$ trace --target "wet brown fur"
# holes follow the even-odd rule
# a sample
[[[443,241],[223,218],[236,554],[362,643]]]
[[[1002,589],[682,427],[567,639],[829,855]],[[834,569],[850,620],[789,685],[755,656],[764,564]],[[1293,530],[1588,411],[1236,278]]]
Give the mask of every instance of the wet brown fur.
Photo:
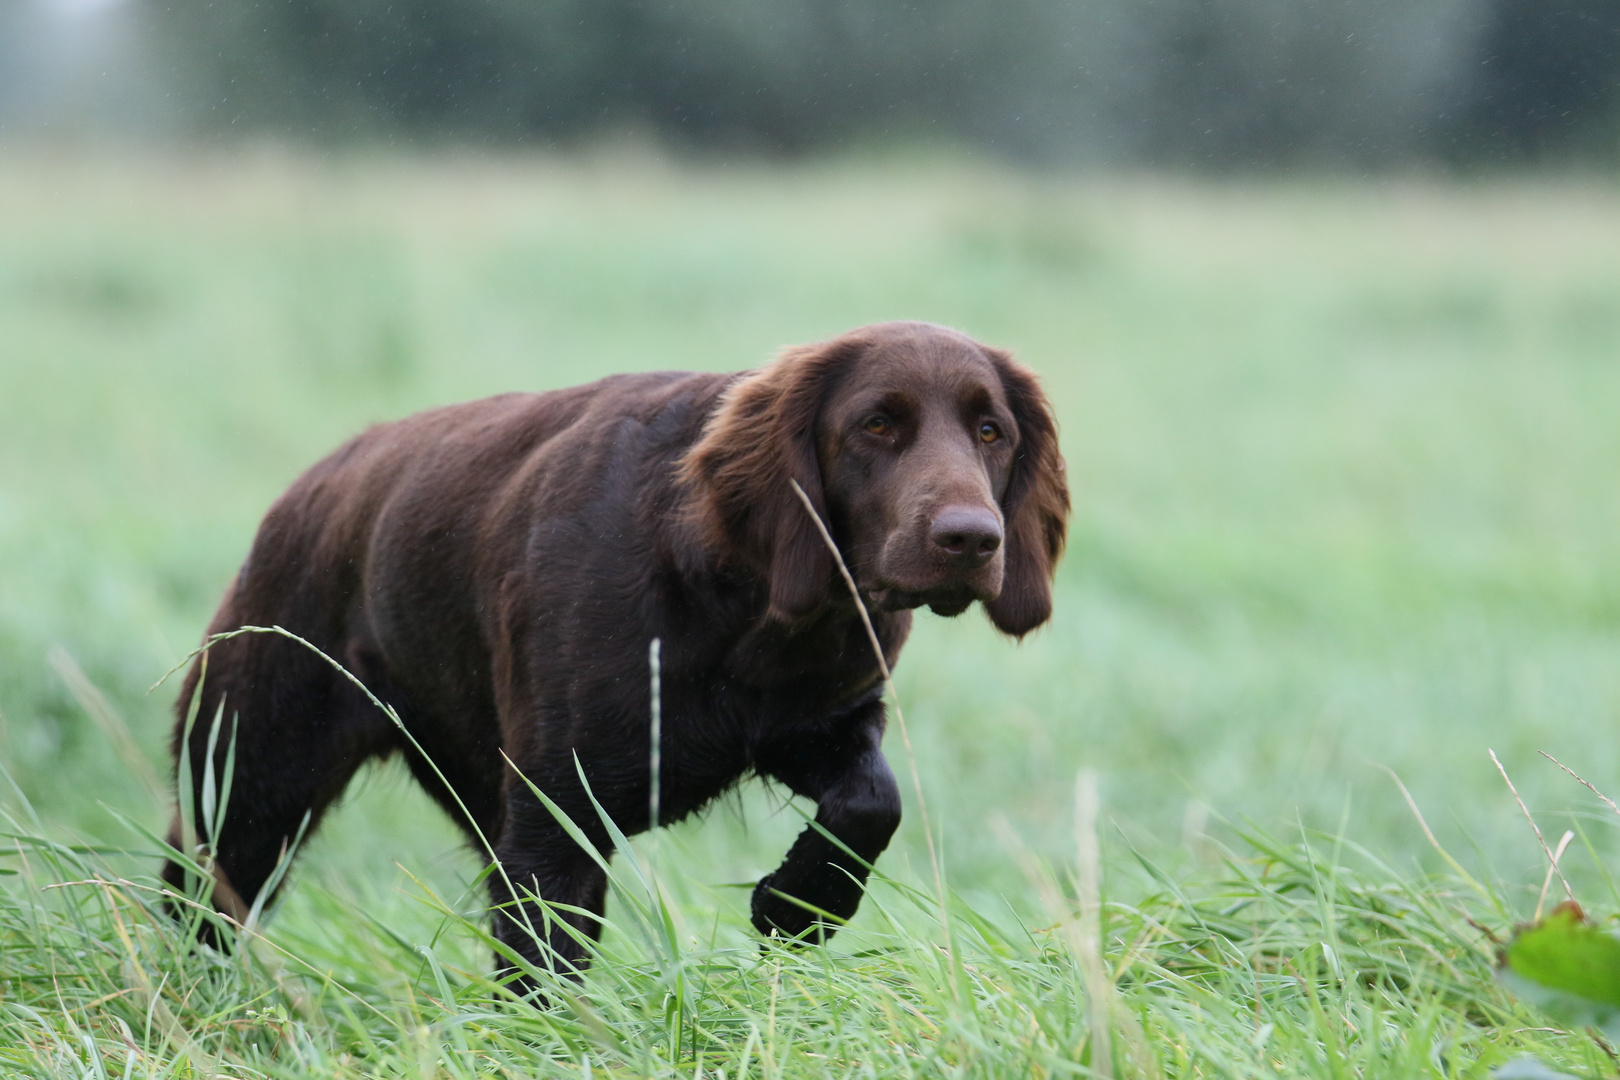
[[[760,370],[733,376],[670,372],[618,377],[550,394],[504,396],[431,411],[367,431],[306,472],[270,510],[209,631],[278,624],[310,640],[392,705],[436,771],[362,695],[306,649],[282,638],[251,634],[213,645],[198,714],[234,717],[236,773],[217,853],[222,911],[253,904],[306,813],[317,823],[363,761],[397,752],[466,830],[488,838],[517,894],[492,875],[497,936],[529,962],[577,968],[587,951],[561,929],[539,941],[524,928],[527,893],[601,914],[606,878],[532,794],[524,778],[542,788],[605,852],[612,846],[576,772],[576,758],[596,798],[626,834],[649,827],[648,644],[663,642],[662,824],[692,813],[752,772],[818,803],[817,820],[842,846],[809,828],[753,895],[753,919],[762,932],[824,936],[855,912],[867,872],[899,822],[900,794],[880,749],[884,721],[879,670],[851,599],[789,480],[796,480],[829,525],[863,592],[889,663],[897,658],[917,605],[952,615],[977,599],[1000,630],[1021,637],[1051,616],[1050,578],[1063,548],[1069,500],[1053,415],[1033,376],[1004,353],[930,324],[890,322],[787,351]],[[226,757],[192,730],[193,791]],[[940,530],[965,514],[980,529],[967,555]],[[188,672],[173,744],[178,759],[185,711],[204,668]],[[599,932],[592,916],[567,915],[589,937]],[[825,924],[785,894],[832,914]],[[164,876],[178,886],[185,876],[170,862]]]

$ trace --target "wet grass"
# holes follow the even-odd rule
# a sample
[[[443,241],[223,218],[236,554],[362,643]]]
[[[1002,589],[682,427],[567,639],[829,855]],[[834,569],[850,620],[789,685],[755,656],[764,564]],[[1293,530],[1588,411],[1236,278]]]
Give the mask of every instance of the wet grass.
[[[1577,828],[1572,883],[1600,911],[1620,906],[1603,872],[1617,852],[1609,811],[1533,751],[1546,748],[1605,789],[1619,788],[1620,488],[1620,247],[1620,191],[1551,182],[1195,185],[1159,178],[1023,178],[951,160],[856,162],[787,168],[676,164],[628,150],[564,160],[311,159],[266,151],[207,157],[66,157],[10,152],[0,156],[0,754],[14,783],[0,897],[0,1057],[19,1076],[645,1074],[1084,1075],[1092,1046],[1074,818],[1075,774],[1094,769],[1100,789],[1102,1008],[1119,1072],[1146,1075],[1473,1075],[1526,1049],[1582,1075],[1612,1068],[1586,1037],[1557,1035],[1502,996],[1489,976],[1489,938],[1535,908],[1543,859],[1484,751],[1494,746],[1548,833]],[[637,844],[656,891],[628,872],[602,962],[578,1000],[543,1013],[507,1003],[489,981],[475,857],[393,766],[371,770],[310,848],[264,938],[232,958],[187,949],[154,907],[155,850],[169,693],[145,689],[195,642],[265,506],[298,471],[363,424],[486,392],[563,386],[621,369],[750,367],[780,346],[892,316],[934,319],[1010,347],[1042,374],[1057,405],[1078,506],[1053,625],[1015,649],[974,616],[923,620],[896,673],[952,890],[941,908],[914,811],[855,925],[827,950],[762,951],[746,929],[744,883],[772,867],[802,823],[795,805],[753,788],[696,822]],[[1382,765],[1396,770],[1478,889],[1436,855]],[[665,930],[645,930],[636,904],[670,914]]]

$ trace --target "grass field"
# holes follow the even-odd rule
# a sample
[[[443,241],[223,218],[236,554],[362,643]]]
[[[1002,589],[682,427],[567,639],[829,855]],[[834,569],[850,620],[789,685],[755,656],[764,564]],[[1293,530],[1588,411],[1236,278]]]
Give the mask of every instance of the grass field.
[[[0,1070],[11,1076],[1084,1076],[1107,1070],[1096,1049],[1106,1028],[1115,1076],[1477,1076],[1525,1051],[1578,1076],[1614,1074],[1602,1048],[1514,1003],[1492,982],[1489,938],[1534,910],[1547,863],[1486,753],[1494,747],[1549,839],[1577,830],[1567,870],[1578,897],[1600,913],[1619,908],[1620,819],[1535,751],[1551,752],[1610,794],[1620,785],[1620,188],[1576,182],[1304,181],[1211,184],[1150,177],[1028,178],[954,160],[906,159],[782,167],[678,164],[627,149],[564,159],[307,158],[265,150],[195,157],[0,154],[0,753],[14,784],[0,862]],[[801,825],[798,808],[759,788],[634,848],[654,887],[626,867],[602,961],[579,996],[542,1011],[504,1002],[488,981],[473,855],[394,766],[368,772],[312,844],[264,938],[233,959],[187,950],[153,905],[164,751],[172,686],[146,689],[192,648],[268,502],[303,468],[359,427],[438,403],[649,368],[743,369],[784,345],[893,317],[938,320],[1010,349],[1040,372],[1057,407],[1077,505],[1053,624],[1015,648],[977,616],[922,619],[896,675],[949,892],[942,902],[909,781],[907,820],[856,923],[827,949],[762,952],[746,928],[744,883],[773,867]],[[1101,909],[1079,888],[1076,775],[1098,776]],[[1387,769],[1403,780],[1456,867],[1430,846]]]

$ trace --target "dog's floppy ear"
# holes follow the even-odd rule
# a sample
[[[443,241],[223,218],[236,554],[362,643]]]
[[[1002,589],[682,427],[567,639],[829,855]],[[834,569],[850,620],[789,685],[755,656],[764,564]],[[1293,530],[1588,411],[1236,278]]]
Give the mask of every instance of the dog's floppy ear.
[[[692,513],[705,542],[726,557],[741,557],[765,574],[769,583],[769,617],[790,622],[808,614],[825,601],[835,568],[831,555],[804,506],[788,483],[796,480],[824,520],[828,521],[816,446],[816,421],[827,394],[859,346],[848,341],[787,349],[764,368],[745,374],[726,391],[700,436],[681,462],[681,478],[693,495]]]
[[[1033,374],[1002,351],[986,349],[998,372],[1018,430],[1019,441],[1002,506],[1006,527],[1005,568],[1002,592],[984,608],[998,630],[1019,638],[1045,622],[1052,612],[1051,579],[1064,548],[1070,502],[1064,461],[1059,451],[1056,427],[1048,401]]]

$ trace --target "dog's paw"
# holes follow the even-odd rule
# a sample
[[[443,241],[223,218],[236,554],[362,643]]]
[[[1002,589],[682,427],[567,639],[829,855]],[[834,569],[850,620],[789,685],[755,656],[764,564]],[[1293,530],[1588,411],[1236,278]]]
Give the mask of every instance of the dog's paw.
[[[753,925],[764,936],[792,942],[819,942],[830,936],[837,929],[829,925],[813,912],[787,898],[776,890],[774,873],[759,881],[752,894],[751,915]]]

